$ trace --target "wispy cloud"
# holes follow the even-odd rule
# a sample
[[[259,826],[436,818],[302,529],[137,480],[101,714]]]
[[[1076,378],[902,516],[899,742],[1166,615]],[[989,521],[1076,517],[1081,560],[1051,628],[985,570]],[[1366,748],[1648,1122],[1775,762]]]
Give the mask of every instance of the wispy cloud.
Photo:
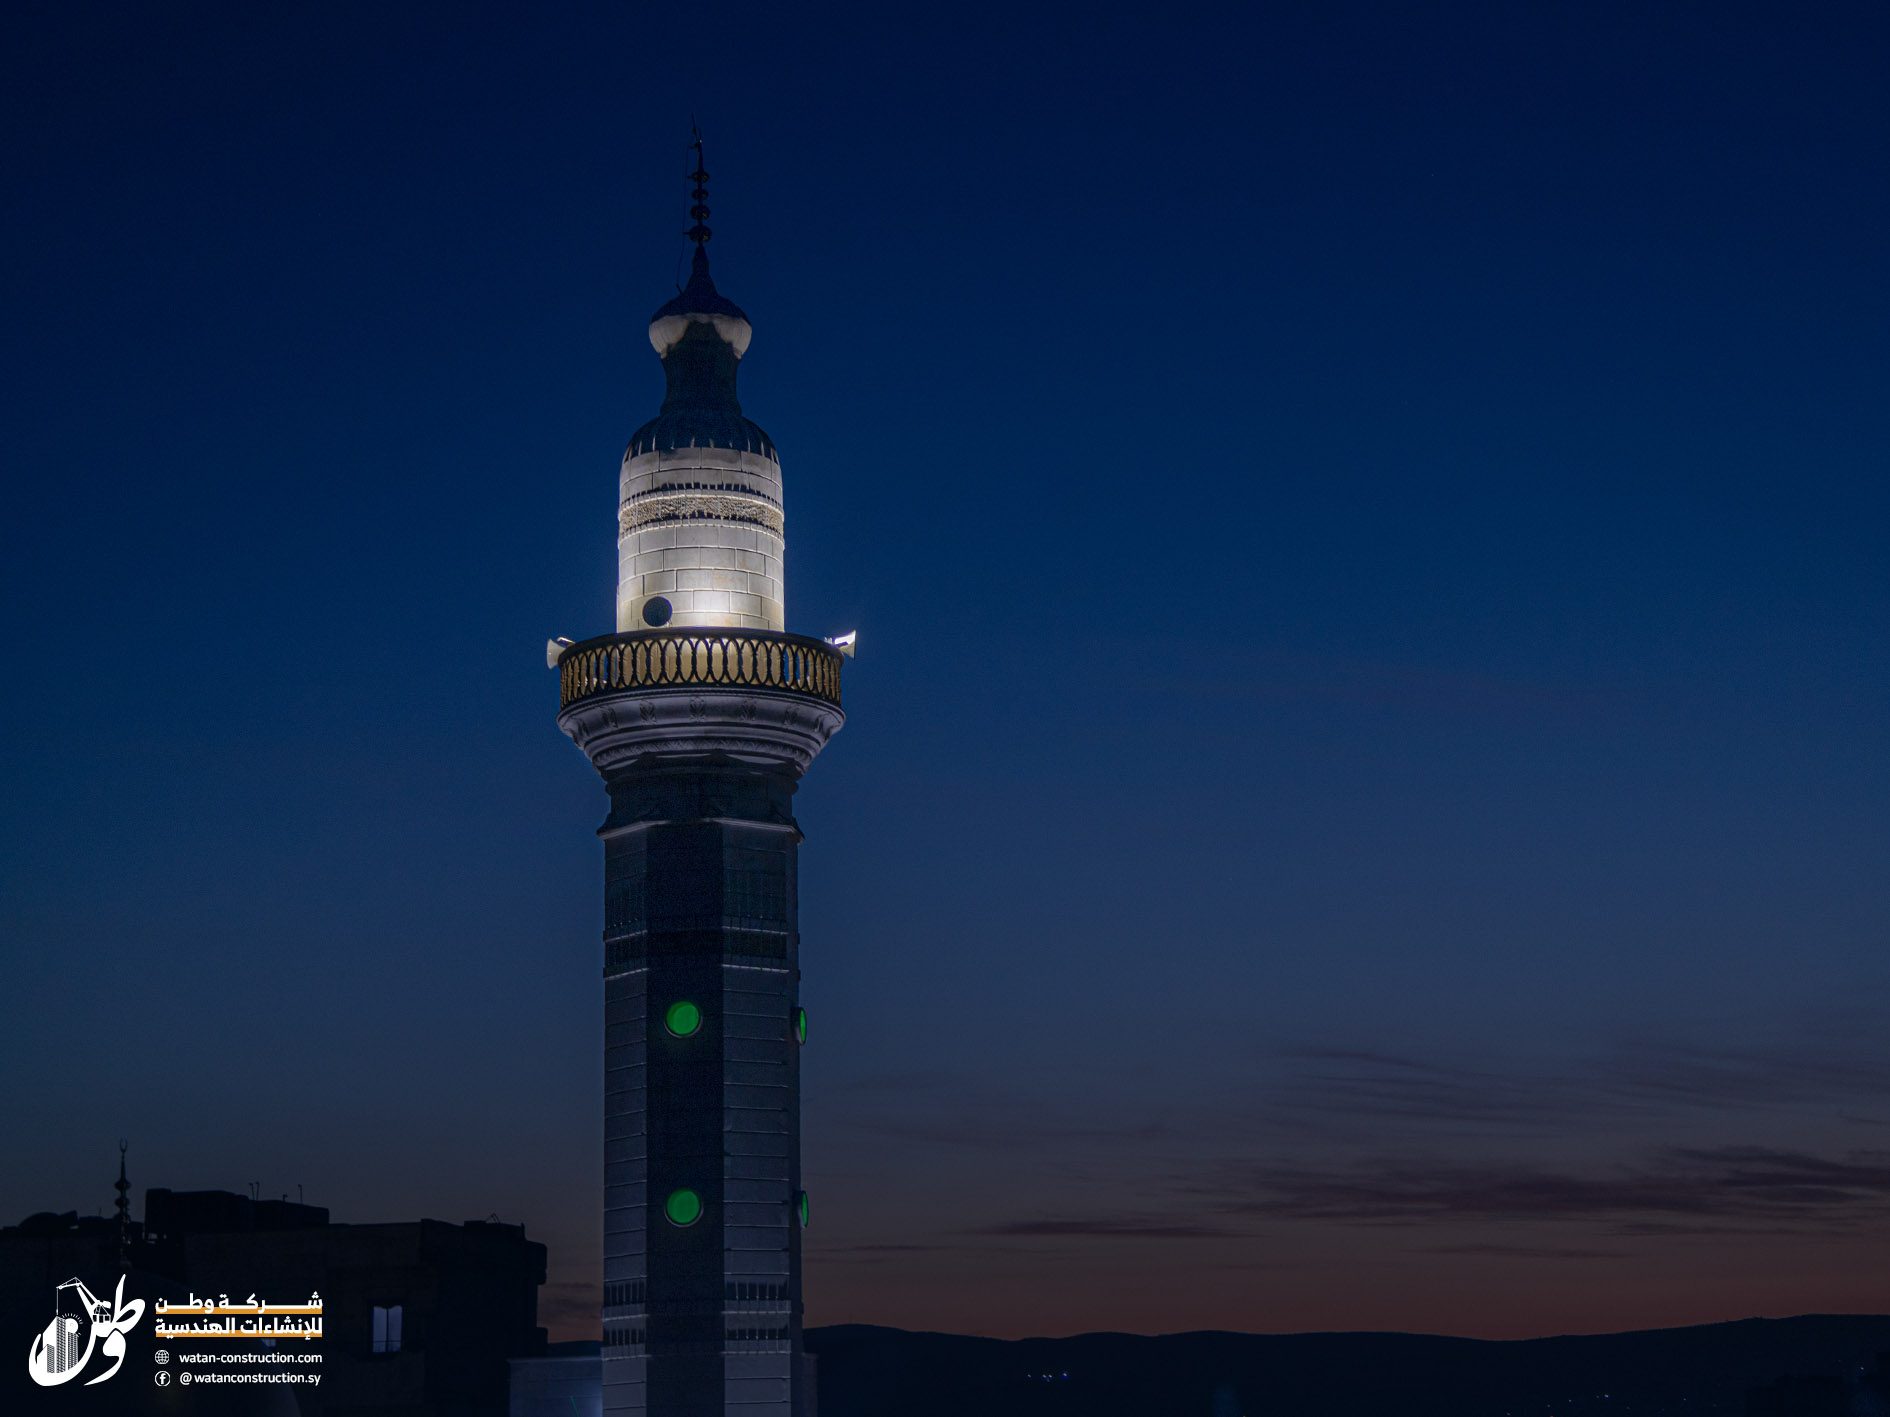
[[[1760,1021],[1734,1043],[1708,1046],[1694,1038],[1634,1039],[1563,1058],[1358,1046],[1334,1039],[1255,1055],[1244,1094],[1203,1092],[1137,1115],[1087,1106],[1079,1096],[1051,1109],[1025,1093],[951,1094],[952,1105],[895,1111],[866,1096],[843,1124],[876,1152],[903,1141],[963,1159],[1002,1152],[1070,1192],[1073,1176],[1090,1203],[1062,1212],[1037,1194],[1011,1212],[969,1217],[920,1238],[950,1249],[975,1239],[1036,1254],[1057,1244],[1262,1237],[1282,1222],[1407,1228],[1423,1254],[1589,1263],[1645,1249],[1644,1241],[1762,1234],[1879,1236],[1890,1245],[1890,1151],[1873,1116],[1890,1093],[1890,1041],[1867,1009]],[[862,1249],[850,1257],[860,1264],[898,1251]]]
[[[1537,1261],[1585,1260],[1615,1259],[1626,1256],[1629,1252],[1621,1250],[1550,1246],[1535,1246],[1497,1243],[1466,1244],[1420,1247],[1419,1253],[1450,1256],[1515,1258]]]
[[[1004,1115],[986,1112],[959,1116],[944,1115],[932,1117],[870,1115],[851,1118],[845,1123],[854,1130],[879,1136],[959,1147],[1010,1150],[1033,1143],[1099,1142],[1104,1143],[1140,1143],[1175,1135],[1173,1125],[1154,1121],[1116,1126],[1067,1123],[1033,1117],[1021,1112]]]
[[[965,1233],[995,1237],[1055,1239],[1162,1239],[1225,1238],[1237,1233],[1224,1224],[1145,1217],[1118,1217],[1017,1220],[989,1225]]]
[[[1866,1099],[1877,1100],[1890,1093],[1890,1043],[1875,1025],[1857,1036],[1815,1037],[1799,1041],[1732,1048],[1709,1048],[1670,1043],[1632,1045],[1610,1063],[1600,1082],[1620,1096],[1646,1101],[1717,1107],[1756,1107]]]
[[[1438,1056],[1327,1044],[1298,1047],[1273,1054],[1288,1072],[1271,1113],[1282,1130],[1329,1137],[1376,1134],[1385,1125],[1440,1134],[1456,1129],[1527,1135],[1560,1134],[1572,1125],[1592,1126],[1688,1113],[1824,1108],[1833,1117],[1859,1127],[1877,1124],[1868,1112],[1890,1094],[1890,1036],[1862,1012],[1812,1020],[1779,1036],[1734,1046],[1704,1046],[1676,1040],[1629,1040],[1597,1054],[1555,1062]]]
[[[1294,1072],[1277,1105],[1285,1115],[1303,1114],[1325,1131],[1344,1120],[1384,1121],[1537,1130],[1580,1116],[1630,1109],[1633,1103],[1598,1092],[1587,1074],[1531,1072],[1510,1067],[1480,1066],[1371,1050],[1318,1045],[1281,1054]]]
[[[1837,1157],[1752,1146],[1667,1149],[1642,1164],[1580,1173],[1502,1163],[1470,1165],[1401,1160],[1339,1166],[1255,1166],[1230,1179],[1217,1204],[1226,1214],[1381,1224],[1427,1224],[1458,1220],[1571,1220],[1619,1222],[1622,1233],[1648,1234],[1647,1222],[1734,1223],[1746,1229],[1811,1231],[1847,1229],[1890,1218],[1890,1151],[1856,1151]]]
[[[939,1243],[867,1243],[809,1245],[806,1252],[809,1259],[825,1263],[866,1264],[908,1260],[915,1257],[942,1253],[963,1247]]]

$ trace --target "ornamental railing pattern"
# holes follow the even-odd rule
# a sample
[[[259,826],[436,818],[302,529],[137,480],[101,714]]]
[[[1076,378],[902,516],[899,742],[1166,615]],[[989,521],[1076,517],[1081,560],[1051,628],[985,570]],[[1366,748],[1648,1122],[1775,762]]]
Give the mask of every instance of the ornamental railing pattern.
[[[648,687],[711,687],[775,689],[811,695],[839,707],[841,702],[841,655],[835,648],[817,639],[770,631],[687,629],[630,632],[583,641],[565,650],[559,660],[561,708],[593,696]]]

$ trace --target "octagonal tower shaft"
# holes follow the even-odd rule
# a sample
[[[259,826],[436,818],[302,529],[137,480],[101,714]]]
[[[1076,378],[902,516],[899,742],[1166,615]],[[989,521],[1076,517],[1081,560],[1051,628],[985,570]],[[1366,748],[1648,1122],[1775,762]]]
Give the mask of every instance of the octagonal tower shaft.
[[[799,1032],[798,830],[791,804],[801,774],[841,722],[838,656],[828,645],[794,636],[677,631],[610,636],[565,651],[560,725],[584,749],[608,785],[611,806],[605,825],[604,1009],[605,1015],[604,1412],[622,1417],[691,1417],[738,1412],[756,1417],[801,1417],[810,1410],[802,1336]]]

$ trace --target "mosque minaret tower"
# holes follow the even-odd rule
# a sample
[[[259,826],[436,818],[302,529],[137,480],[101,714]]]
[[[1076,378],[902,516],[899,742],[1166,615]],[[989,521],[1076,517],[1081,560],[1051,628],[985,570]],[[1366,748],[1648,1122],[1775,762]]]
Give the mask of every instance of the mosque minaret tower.
[[[802,1417],[812,1409],[803,1349],[801,1233],[810,1216],[800,1166],[799,1052],[807,1033],[799,996],[796,785],[841,722],[841,650],[832,642],[785,632],[785,507],[780,462],[771,438],[742,412],[735,386],[752,327],[710,278],[707,179],[698,138],[689,284],[654,313],[648,330],[667,382],[661,410],[631,437],[622,462],[617,509],[616,633],[552,648],[562,697],[558,722],[603,776],[611,804],[604,826],[604,1133],[603,1412],[661,1417]]]

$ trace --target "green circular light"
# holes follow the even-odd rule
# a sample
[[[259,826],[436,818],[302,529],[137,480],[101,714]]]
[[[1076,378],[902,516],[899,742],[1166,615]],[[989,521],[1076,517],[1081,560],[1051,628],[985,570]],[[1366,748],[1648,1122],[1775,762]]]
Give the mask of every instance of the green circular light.
[[[804,1045],[807,1038],[807,1012],[805,1008],[797,1008],[794,1013],[793,1028],[798,1043]]]
[[[797,1211],[800,1225],[804,1228],[808,1226],[810,1217],[809,1198],[807,1191],[800,1191],[797,1198]]]
[[[700,1196],[689,1188],[679,1188],[669,1194],[664,1204],[665,1215],[670,1223],[679,1227],[687,1227],[697,1222],[703,1214],[703,1206]]]
[[[703,1018],[700,1008],[690,1000],[680,1000],[668,1006],[664,1018],[665,1029],[673,1036],[680,1038],[691,1037],[701,1029]]]

